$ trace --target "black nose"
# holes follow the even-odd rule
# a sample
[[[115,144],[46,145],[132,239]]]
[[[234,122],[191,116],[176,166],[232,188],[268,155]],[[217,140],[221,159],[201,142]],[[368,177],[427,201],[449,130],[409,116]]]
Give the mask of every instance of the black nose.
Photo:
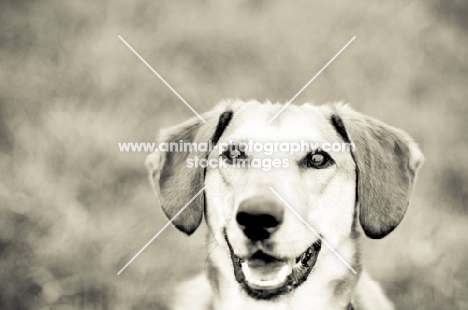
[[[283,221],[284,209],[280,202],[272,199],[268,199],[264,197],[253,197],[245,200],[240,203],[236,218],[238,224],[248,238],[252,240],[261,240],[268,239],[272,233],[274,233],[279,227]]]

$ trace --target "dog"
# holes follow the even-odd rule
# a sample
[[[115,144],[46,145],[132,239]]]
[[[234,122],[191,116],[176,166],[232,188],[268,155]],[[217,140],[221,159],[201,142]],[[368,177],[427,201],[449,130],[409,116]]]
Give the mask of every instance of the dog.
[[[160,141],[168,143],[211,143],[215,149],[156,152],[148,155],[146,163],[152,184],[160,198],[164,213],[172,222],[181,231],[190,236],[199,226],[204,216],[208,229],[207,243],[215,245],[208,256],[208,267],[206,272],[180,285],[177,289],[174,309],[267,309],[272,310],[301,309],[395,309],[378,284],[370,278],[361,264],[359,242],[362,235],[375,239],[383,238],[398,226],[406,211],[416,174],[424,160],[423,153],[407,133],[357,112],[341,103],[318,106],[307,104],[289,106],[270,121],[284,106],[278,103],[234,100],[226,100],[202,116],[205,121],[195,117],[162,133]],[[273,141],[288,142],[300,140],[347,144],[355,147],[337,151],[325,151],[320,148],[303,152],[277,152],[270,156],[279,161],[280,167],[267,170],[238,164],[257,159],[265,160],[268,156],[261,152],[240,148],[241,144],[253,141],[265,143]],[[187,168],[187,163],[197,159],[221,160],[224,165]],[[195,195],[204,188],[203,194]]]

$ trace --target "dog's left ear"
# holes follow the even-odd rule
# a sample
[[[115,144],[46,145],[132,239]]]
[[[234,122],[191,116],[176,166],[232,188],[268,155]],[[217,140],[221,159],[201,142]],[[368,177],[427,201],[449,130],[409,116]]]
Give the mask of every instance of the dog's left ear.
[[[425,159],[417,145],[408,134],[403,131],[385,124],[377,120],[359,113],[346,106],[337,105],[331,119],[334,126],[343,138],[348,142],[354,143],[353,157],[356,165],[357,181],[356,200],[359,205],[359,215],[361,226],[368,237],[376,239],[385,237],[400,223],[406,211],[416,174]]]
[[[188,161],[207,158],[211,150],[199,147],[201,143],[205,143],[209,146],[210,139],[212,147],[216,145],[224,130],[228,125],[234,113],[219,106],[213,110],[202,115],[206,123],[197,117],[191,119],[181,124],[165,130],[161,135],[160,142],[166,146],[167,151],[160,151],[149,154],[145,162],[150,174],[150,180],[155,190],[161,198],[161,207],[168,218],[172,219],[204,186],[204,169],[198,166],[188,167]],[[204,209],[204,194],[199,194],[190,204],[172,223],[180,230],[189,235],[193,233],[200,225]],[[188,148],[175,150],[175,145],[181,146],[181,142],[192,144],[192,151]],[[197,149],[195,150],[193,143],[197,144]],[[171,142],[174,148],[171,149]]]

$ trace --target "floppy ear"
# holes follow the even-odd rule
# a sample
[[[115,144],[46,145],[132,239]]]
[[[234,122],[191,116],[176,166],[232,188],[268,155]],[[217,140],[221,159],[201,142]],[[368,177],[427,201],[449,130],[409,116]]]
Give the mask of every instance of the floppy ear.
[[[377,120],[354,111],[346,106],[338,105],[334,108],[336,112],[332,117],[332,122],[337,130],[346,141],[354,143],[353,157],[356,165],[357,184],[356,193],[356,200],[359,205],[359,216],[361,225],[366,235],[371,238],[382,238],[389,234],[401,221],[407,209],[414,180],[418,170],[424,161],[424,157],[417,145],[408,134],[403,131],[387,125]]]
[[[147,156],[146,164],[150,174],[150,180],[155,190],[160,195],[162,208],[166,216],[171,220],[204,186],[204,168],[198,167],[187,168],[187,160],[196,158],[202,159],[207,157],[211,150],[203,148],[195,150],[195,147],[183,149],[170,149],[170,143],[180,144],[185,143],[197,144],[204,143],[209,144],[210,139],[213,147],[215,146],[233,116],[233,112],[227,111],[222,107],[218,107],[212,111],[202,115],[206,122],[205,124],[197,116],[177,126],[167,129],[161,136],[160,142],[167,146],[167,152],[155,152]],[[180,230],[189,235],[193,233],[200,225],[204,209],[204,195],[200,193],[172,223]]]

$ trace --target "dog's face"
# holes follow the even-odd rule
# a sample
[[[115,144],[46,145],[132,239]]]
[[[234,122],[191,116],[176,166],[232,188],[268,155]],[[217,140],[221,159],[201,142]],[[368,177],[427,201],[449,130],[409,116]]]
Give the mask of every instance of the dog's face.
[[[250,294],[265,298],[289,290],[304,281],[316,262],[322,241],[269,189],[274,189],[317,233],[334,247],[349,236],[353,220],[355,188],[355,167],[350,151],[322,152],[303,150],[292,153],[278,149],[267,153],[248,149],[244,152],[235,146],[250,141],[264,145],[270,142],[282,143],[287,146],[300,141],[309,143],[326,142],[344,142],[321,110],[311,106],[290,106],[277,122],[267,123],[280,107],[255,104],[252,108],[246,107],[236,113],[219,141],[219,145],[229,145],[225,150],[221,150],[221,159],[232,160],[233,154],[239,158],[267,163],[271,160],[281,161],[282,166],[265,171],[267,167],[244,167],[229,163],[224,167],[207,167],[205,179],[208,225],[215,235],[219,244],[228,245],[237,279]],[[209,154],[209,159],[219,158],[219,152]],[[257,112],[251,113],[253,107]]]
[[[422,161],[422,155],[406,134],[341,106],[289,106],[274,122],[268,122],[283,106],[252,102],[227,102],[206,115],[207,125],[193,120],[171,130],[164,141],[205,142],[211,139],[219,147],[210,152],[178,152],[149,156],[148,163],[152,180],[161,193],[164,211],[171,219],[201,188],[205,187],[205,197],[198,197],[173,223],[180,229],[190,234],[197,228],[204,212],[207,223],[219,246],[224,248],[232,266],[230,273],[252,298],[269,299],[291,292],[308,278],[309,274],[319,267],[324,252],[322,240],[334,249],[350,240],[358,214],[365,233],[372,238],[383,237],[396,227],[404,215],[415,173]],[[202,168],[187,168],[187,161],[196,157],[225,163]],[[341,148],[290,150],[293,143],[310,143],[316,145],[341,145]],[[278,148],[268,151],[242,146],[250,143],[264,146],[277,144]],[[347,253],[340,253],[348,260],[353,259],[349,248]],[[291,147],[284,149],[279,147],[279,143]],[[276,161],[276,167],[271,168],[272,161]]]

